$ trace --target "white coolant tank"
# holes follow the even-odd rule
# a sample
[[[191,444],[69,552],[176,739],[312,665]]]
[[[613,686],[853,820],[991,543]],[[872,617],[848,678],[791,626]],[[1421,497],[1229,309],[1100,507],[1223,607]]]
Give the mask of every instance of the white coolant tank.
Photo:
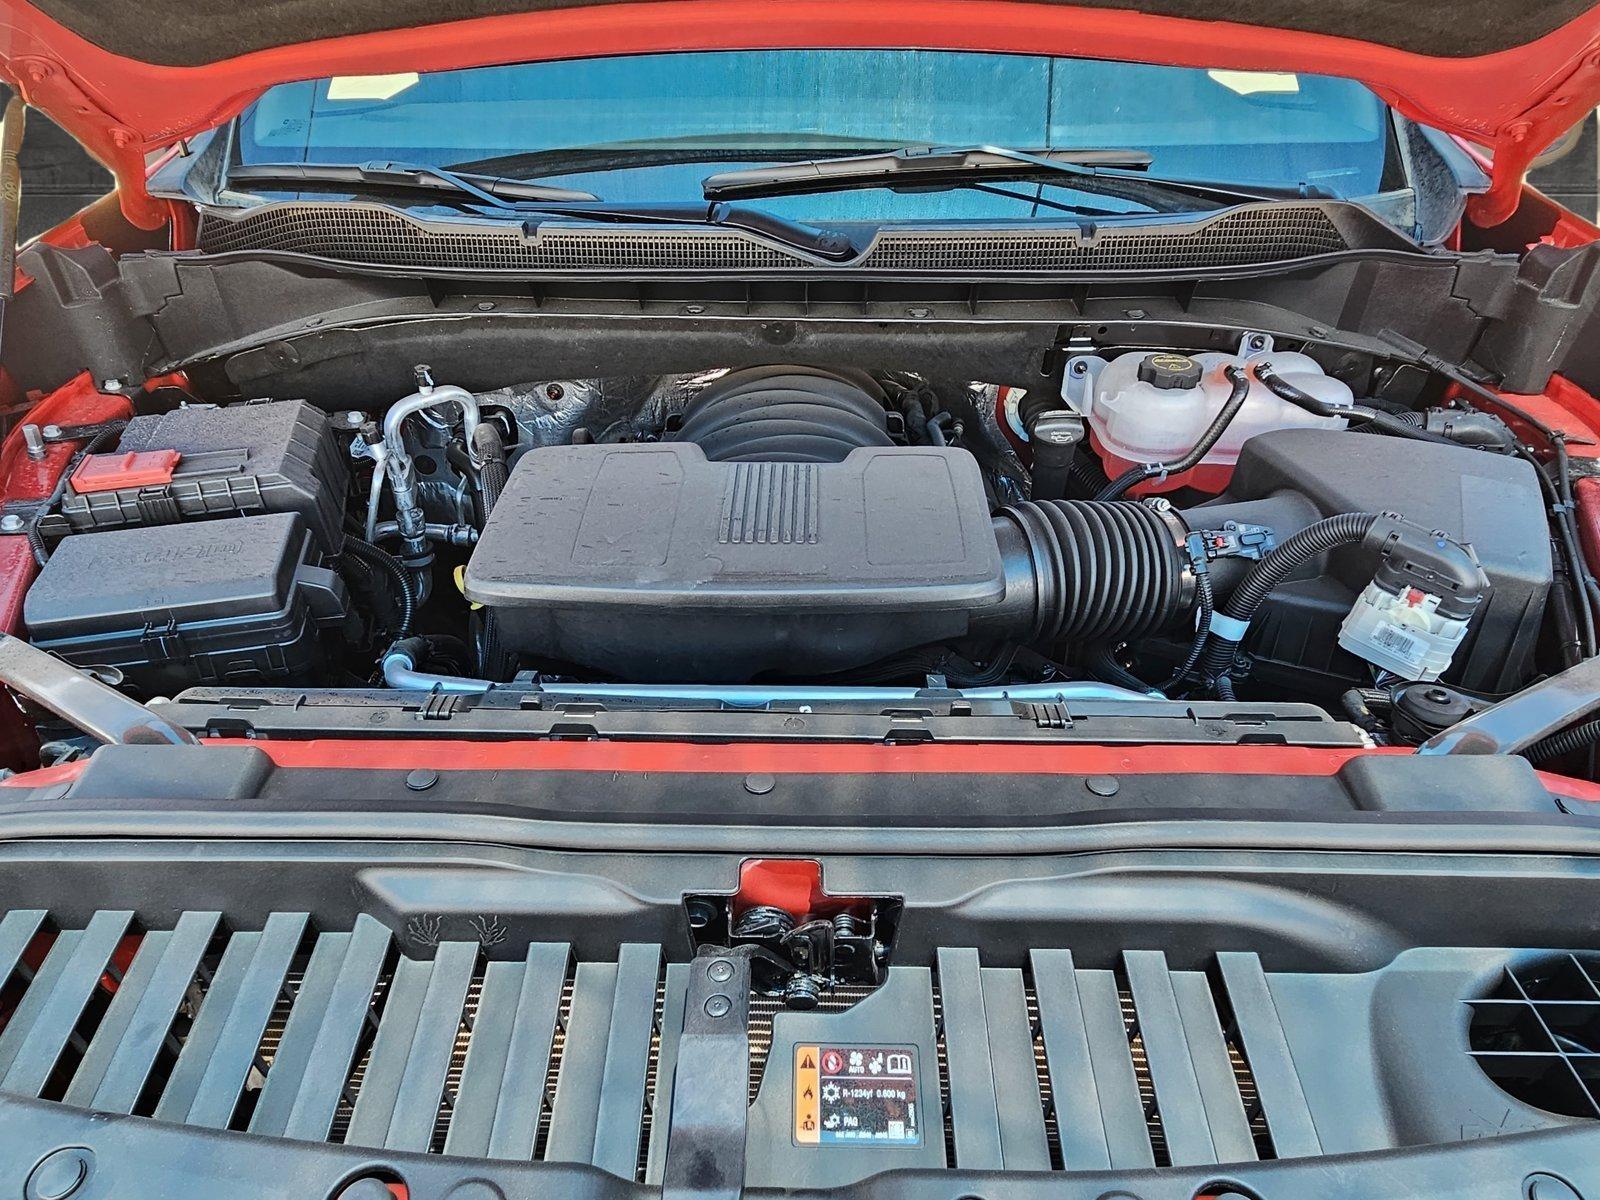
[[[1348,423],[1343,417],[1319,417],[1277,397],[1249,370],[1258,363],[1269,363],[1278,377],[1330,407],[1350,407],[1355,399],[1348,385],[1327,375],[1314,359],[1296,352],[1265,352],[1243,358],[1218,352],[1193,355],[1130,353],[1104,363],[1080,400],[1096,446],[1113,478],[1129,466],[1176,461],[1196,445],[1233,390],[1225,368],[1235,365],[1251,374],[1251,389],[1245,404],[1186,484],[1221,489],[1245,442],[1260,433],[1287,428],[1343,429]],[[1178,481],[1157,481],[1155,487],[1181,485]]]

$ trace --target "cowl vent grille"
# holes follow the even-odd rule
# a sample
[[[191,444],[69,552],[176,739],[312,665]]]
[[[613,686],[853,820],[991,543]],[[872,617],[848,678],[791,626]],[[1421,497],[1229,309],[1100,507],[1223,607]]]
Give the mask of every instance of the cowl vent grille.
[[[356,203],[284,202],[242,210],[210,210],[202,217],[197,244],[207,253],[270,251],[302,254],[350,264],[478,272],[580,271],[625,269],[653,271],[811,270],[819,264],[746,236],[716,229],[658,227],[636,228],[547,225],[526,236],[522,227],[421,219],[386,207]],[[979,231],[893,228],[882,231],[857,266],[862,269],[901,272],[1125,272],[1234,267],[1292,261],[1352,248],[1326,210],[1314,204],[1279,203],[1245,207],[1152,228],[1103,226],[1091,237],[1059,227]]]
[[[1471,1002],[1470,1046],[1473,1056],[1488,1076],[1507,1093],[1542,1110],[1574,1117],[1600,1118],[1600,956],[1568,954],[1509,964],[1495,988],[1485,998]]]

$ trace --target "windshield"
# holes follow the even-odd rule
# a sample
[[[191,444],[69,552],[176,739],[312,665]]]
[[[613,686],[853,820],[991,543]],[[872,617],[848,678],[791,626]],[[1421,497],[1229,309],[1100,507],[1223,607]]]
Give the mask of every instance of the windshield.
[[[821,50],[683,53],[538,63],[421,74],[334,78],[273,87],[239,119],[236,156],[239,163],[355,163],[386,159],[491,172],[594,192],[613,202],[698,199],[701,179],[719,170],[902,146],[998,145],[1027,151],[1095,147],[1141,150],[1153,156],[1150,174],[1174,178],[1293,187],[1305,184],[1347,199],[1383,190],[1390,143],[1387,109],[1373,93],[1354,81],[1296,74],[1206,70],[1039,56],[900,50]],[[1071,193],[1033,181],[1002,185],[1009,196],[969,189],[896,193],[884,190],[763,200],[763,208],[802,220],[866,220],[1019,217],[1049,213],[1032,199]]]

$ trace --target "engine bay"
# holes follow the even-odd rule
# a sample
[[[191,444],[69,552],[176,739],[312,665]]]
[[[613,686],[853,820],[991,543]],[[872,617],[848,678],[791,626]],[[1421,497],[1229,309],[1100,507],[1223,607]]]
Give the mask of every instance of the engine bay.
[[[23,427],[28,446],[78,439],[66,473],[27,527],[38,570],[22,613],[32,643],[145,701],[196,687],[373,688],[465,695],[529,685],[605,702],[660,700],[746,705],[844,695],[891,699],[943,694],[1045,699],[1069,685],[1121,697],[1311,702],[1358,724],[1377,741],[1417,742],[1576,659],[1587,597],[1573,589],[1554,477],[1494,393],[1390,368],[1330,371],[1312,352],[1248,330],[1229,349],[1098,346],[1060,356],[1055,375],[1031,389],[816,362],[522,383],[473,392],[416,364],[414,392],[364,410],[334,408],[289,395],[212,403],[191,384],[142,390],[130,418],[78,429]]]

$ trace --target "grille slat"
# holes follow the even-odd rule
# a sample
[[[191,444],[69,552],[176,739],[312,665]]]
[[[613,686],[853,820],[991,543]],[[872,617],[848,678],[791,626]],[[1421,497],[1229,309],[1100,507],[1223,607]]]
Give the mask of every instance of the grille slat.
[[[248,956],[238,955],[228,986],[230,1000],[224,1013],[217,1013],[223,982],[221,970],[174,1072],[174,1079],[156,1112],[158,1116],[208,1128],[227,1128],[231,1122],[272,1012],[279,1002],[292,961],[306,930],[309,917],[304,913],[274,913],[250,946]]]
[[[123,980],[64,1098],[65,1102],[120,1114],[130,1114],[145,1087],[200,964],[222,921],[219,912],[192,912],[181,915],[173,930],[147,933],[132,966]]]
[[[1217,1163],[1218,1159],[1194,1066],[1165,957],[1160,951],[1129,951],[1123,958],[1137,1014],[1138,1025],[1169,1155],[1174,1165]]]
[[[526,1161],[532,1158],[545,1101],[544,1088],[570,952],[565,944],[532,944],[523,963],[490,963],[487,968],[453,1115],[444,1149],[446,1153]]]
[[[1059,1134],[1062,1164],[1065,1169],[1082,1170],[1110,1169],[1112,1163],[1097,1076],[1092,1064],[1090,1042],[1079,994],[1079,985],[1070,950],[1034,950],[1030,960],[1051,1087],[1055,1121]]]
[[[426,1151],[432,1136],[447,1073],[478,952],[477,943],[445,942],[438,947],[434,961],[406,959],[399,963],[345,1140],[345,1144]]]
[[[1322,1147],[1258,956],[1251,952],[1219,952],[1217,959],[1243,1052],[1255,1084],[1276,1155],[1281,1158],[1321,1155]]]
[[[41,1095],[73,1033],[134,917],[130,911],[103,911],[95,914],[70,950],[54,983],[28,1021],[19,1016],[0,1038],[0,1051],[9,1061],[0,1080],[0,1091],[31,1096]],[[58,943],[52,952],[52,957],[68,950]],[[9,1049],[14,1039],[16,1050]]]
[[[303,254],[354,264],[477,271],[598,270],[813,270],[817,263],[737,233],[716,229],[653,227],[648,229],[542,226],[531,239],[516,225],[501,227],[422,219],[387,208],[359,203],[284,202],[243,210],[209,210],[202,215],[198,243],[205,252],[273,251]],[[985,231],[892,228],[881,231],[860,263],[861,268],[905,272],[1137,271],[1222,268],[1291,261],[1351,248],[1326,211],[1313,204],[1273,203],[1170,223],[1159,229],[1103,226],[1087,241],[1076,229],[1043,228]]]
[[[391,946],[389,930],[370,916],[361,916],[345,947],[336,978],[320,1013],[300,1022],[292,1013],[257,1111],[265,1110],[261,1132],[269,1132],[283,1111],[281,1131],[287,1137],[321,1140],[328,1136],[358,1046],[366,1028],[374,994]],[[282,1066],[298,1062],[301,1042],[307,1045],[303,1068],[278,1075]],[[280,1109],[280,1096],[288,1098],[286,1111]]]

